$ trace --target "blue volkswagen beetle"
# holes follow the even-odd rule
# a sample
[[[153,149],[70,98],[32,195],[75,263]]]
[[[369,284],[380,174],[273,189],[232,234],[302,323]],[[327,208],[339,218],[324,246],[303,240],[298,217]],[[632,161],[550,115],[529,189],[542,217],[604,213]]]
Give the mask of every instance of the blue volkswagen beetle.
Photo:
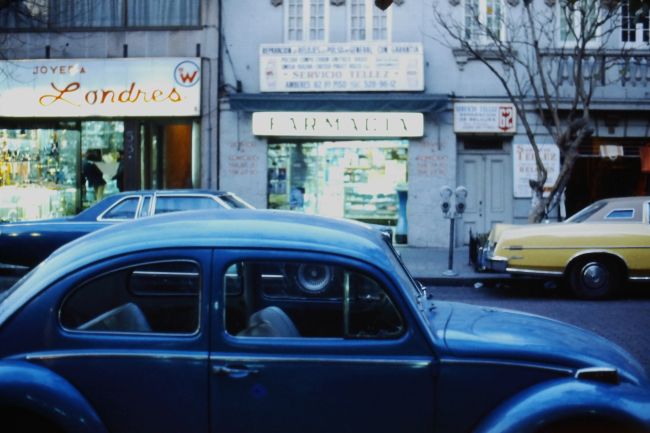
[[[255,432],[375,432],[493,432],[650,432],[650,386],[644,370],[625,351],[599,336],[566,324],[532,315],[435,300],[412,279],[385,236],[365,224],[284,212],[244,210],[237,212],[206,211],[171,214],[108,227],[71,242],[55,252],[3,295],[0,302],[0,412],[3,431],[104,433]]]

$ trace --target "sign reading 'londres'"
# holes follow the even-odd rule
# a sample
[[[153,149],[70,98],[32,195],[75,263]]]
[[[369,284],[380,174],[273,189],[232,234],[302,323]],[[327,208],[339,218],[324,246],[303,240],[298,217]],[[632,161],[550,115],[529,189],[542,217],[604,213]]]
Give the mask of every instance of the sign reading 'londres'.
[[[126,59],[62,59],[3,61],[0,65],[0,116],[9,117],[83,117],[100,116],[123,117],[164,116],[195,116],[200,114],[200,83],[201,77],[200,58],[130,58]]]

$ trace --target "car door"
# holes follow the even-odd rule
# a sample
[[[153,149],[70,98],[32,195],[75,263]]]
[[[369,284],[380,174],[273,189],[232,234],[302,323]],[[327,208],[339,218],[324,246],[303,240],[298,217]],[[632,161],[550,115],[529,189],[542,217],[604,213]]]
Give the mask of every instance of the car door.
[[[158,433],[199,432],[208,430],[207,406],[208,388],[207,361],[208,340],[204,323],[207,316],[206,284],[210,281],[211,249],[181,249],[131,254],[92,266],[64,279],[45,291],[29,306],[30,314],[20,315],[11,328],[18,334],[14,339],[25,347],[15,349],[31,362],[51,370],[71,383],[91,405],[111,433]],[[23,318],[42,320],[39,325]]]
[[[434,379],[436,364],[430,348],[392,281],[369,265],[333,256],[288,252],[265,254],[259,251],[229,250],[215,254],[215,300],[212,307],[210,361],[211,383],[210,400],[212,433],[257,432],[386,432],[407,431],[413,433],[434,431]]]

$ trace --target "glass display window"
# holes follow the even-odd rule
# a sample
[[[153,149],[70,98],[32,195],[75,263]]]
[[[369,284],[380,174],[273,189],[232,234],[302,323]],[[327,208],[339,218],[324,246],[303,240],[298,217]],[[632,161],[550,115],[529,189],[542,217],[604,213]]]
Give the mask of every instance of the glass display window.
[[[86,159],[97,169],[96,183],[103,184],[102,196],[117,192],[119,162],[123,144],[124,127],[121,121],[85,121],[81,122],[58,122],[49,127],[32,126],[5,128],[0,127],[0,220],[5,221],[31,220],[66,216],[74,214],[98,200],[98,189],[88,186],[88,177],[83,170]]]
[[[0,129],[0,220],[11,221],[57,217],[76,213],[77,197],[77,157],[80,141],[79,131],[74,129],[58,128],[54,129]]]
[[[408,140],[372,140],[368,141],[336,141],[293,143],[270,143],[268,153],[268,208],[302,210],[308,213],[345,218],[390,225],[395,225],[398,215],[397,188],[407,184]]]
[[[82,208],[87,207],[106,196],[114,194],[123,189],[121,176],[123,175],[120,166],[124,145],[124,123],[120,121],[83,121],[81,125],[81,192]]]

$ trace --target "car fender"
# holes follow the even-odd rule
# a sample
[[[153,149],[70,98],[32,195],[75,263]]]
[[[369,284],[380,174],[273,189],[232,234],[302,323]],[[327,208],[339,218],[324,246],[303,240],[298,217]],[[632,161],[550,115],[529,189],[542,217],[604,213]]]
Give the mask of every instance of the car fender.
[[[592,381],[586,381],[570,378],[546,382],[527,389],[504,402],[482,421],[475,431],[479,433],[534,433],[550,423],[582,417],[596,417],[609,420],[631,428],[635,432],[650,432],[650,392],[637,385],[627,383],[609,384]]]
[[[0,366],[0,407],[19,408],[40,415],[67,432],[86,433],[107,433],[106,428],[94,410],[80,392],[65,379],[46,368],[23,361],[1,361]]]

